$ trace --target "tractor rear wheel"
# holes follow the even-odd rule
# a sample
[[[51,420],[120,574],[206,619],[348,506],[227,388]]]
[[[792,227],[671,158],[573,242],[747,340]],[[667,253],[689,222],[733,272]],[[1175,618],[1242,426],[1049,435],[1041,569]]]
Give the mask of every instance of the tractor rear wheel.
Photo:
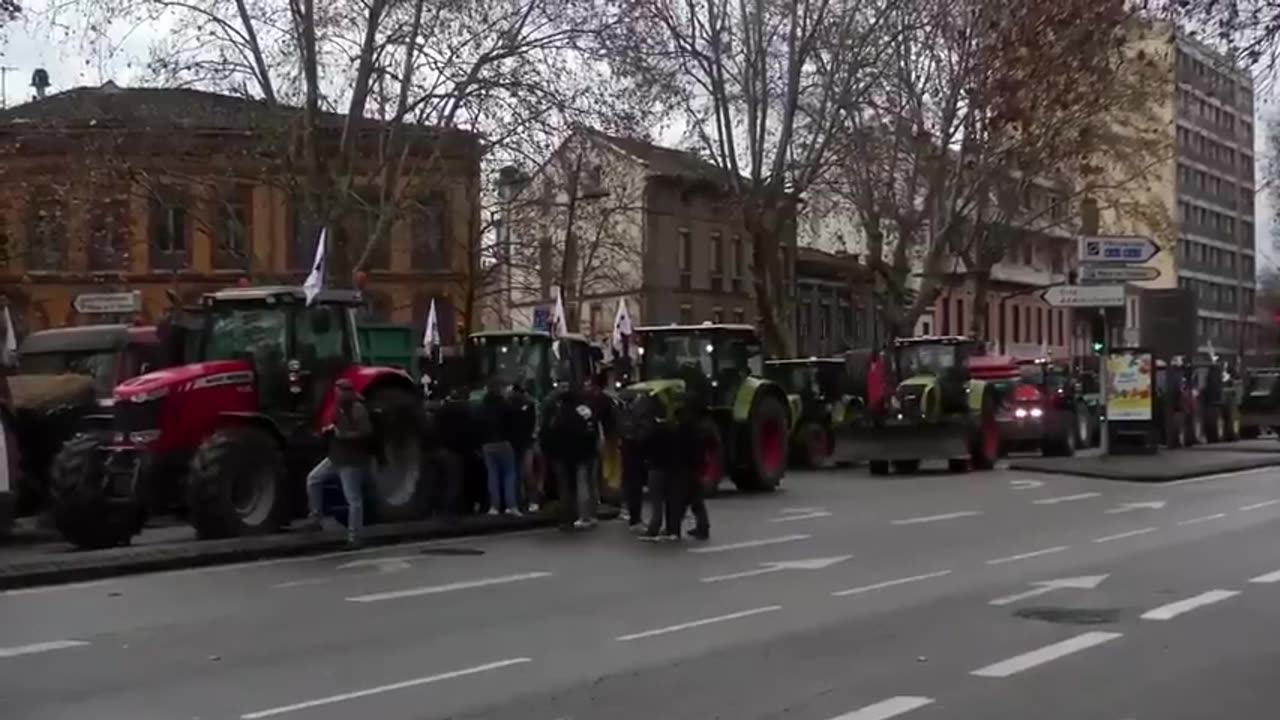
[[[889,474],[890,466],[889,461],[881,460],[870,460],[868,464],[869,473],[874,476],[884,476]]]
[[[98,440],[87,436],[79,436],[67,441],[55,457],[52,467],[51,513],[55,527],[70,542],[80,548],[97,549],[128,545],[132,537],[140,532],[145,516],[145,503],[138,497],[111,497],[107,491],[102,452]]]
[[[417,398],[411,393],[398,387],[385,387],[372,390],[368,399],[368,406],[373,414],[380,452],[375,463],[369,485],[370,492],[365,501],[365,519],[367,524],[414,521],[423,518],[428,510],[430,484],[424,476],[421,444],[424,436],[424,419]]]
[[[897,460],[892,462],[894,472],[898,474],[914,474],[918,472],[920,467],[920,460]]]
[[[734,475],[733,480],[739,490],[753,492],[770,492],[776,490],[786,470],[787,438],[788,431],[787,410],[781,401],[770,395],[761,395],[755,399],[747,419],[746,446],[742,451],[744,466]]]
[[[833,445],[830,431],[819,422],[806,422],[797,430],[792,453],[798,465],[810,469],[819,469],[825,466],[832,455]]]
[[[254,426],[240,426],[219,430],[202,443],[192,459],[188,487],[188,517],[201,539],[223,538],[276,532],[288,519],[287,489],[288,475],[282,450],[276,440],[266,429]]]

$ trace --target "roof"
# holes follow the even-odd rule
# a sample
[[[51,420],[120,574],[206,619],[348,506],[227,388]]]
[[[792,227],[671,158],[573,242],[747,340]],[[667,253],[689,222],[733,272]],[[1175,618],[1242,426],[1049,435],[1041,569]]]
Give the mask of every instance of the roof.
[[[724,170],[693,152],[665,147],[642,139],[613,135],[589,128],[581,128],[584,135],[613,146],[614,148],[644,164],[652,175],[675,178],[707,181],[719,184],[723,182],[725,177]]]
[[[549,332],[538,330],[528,330],[504,329],[502,330],[490,330],[475,332],[470,335],[469,339],[492,337],[498,338],[503,337],[534,337],[552,339]],[[580,334],[568,333],[561,336],[564,339],[586,342],[589,342],[586,337]]]
[[[272,106],[261,100],[185,88],[123,87],[109,81],[99,86],[82,86],[0,110],[0,125],[28,127],[48,127],[61,129],[84,128],[100,129],[130,127],[249,132],[275,127],[300,116],[301,108],[287,105]],[[346,114],[323,112],[318,120],[320,125],[338,129],[346,123]],[[369,128],[381,127],[379,121],[369,118],[364,124]],[[460,136],[472,134],[454,130]]]
[[[19,355],[65,352],[87,352],[116,350],[127,342],[129,326],[121,324],[107,324],[50,329],[31,333],[24,339],[19,348]]]
[[[799,365],[820,364],[844,364],[846,359],[835,357],[809,357],[807,358],[798,358],[776,359],[766,360],[765,366]]]
[[[290,296],[299,300],[306,299],[305,291],[300,286],[249,286],[223,289],[203,295],[205,301],[260,301],[270,297]],[[321,291],[317,297],[317,301],[350,304],[362,303],[363,298],[360,292],[353,290],[327,289]]]
[[[895,345],[934,344],[957,344],[971,342],[975,342],[972,338],[961,336],[921,336],[919,337],[910,337],[896,338],[894,341]]]
[[[679,333],[723,331],[750,332],[754,334],[758,331],[755,326],[744,324],[722,324],[704,323],[697,325],[679,325],[675,324],[659,326],[645,326],[634,328],[637,333],[650,332],[674,332]]]

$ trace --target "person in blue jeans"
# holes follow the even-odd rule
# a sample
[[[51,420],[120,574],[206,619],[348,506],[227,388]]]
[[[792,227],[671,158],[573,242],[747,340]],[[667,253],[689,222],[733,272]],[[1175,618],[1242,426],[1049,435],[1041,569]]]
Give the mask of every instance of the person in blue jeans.
[[[335,477],[339,480],[348,508],[348,545],[355,546],[360,545],[363,522],[363,485],[373,459],[371,452],[373,436],[373,427],[368,410],[349,380],[341,379],[335,383],[337,402],[334,424],[325,430],[331,434],[328,455],[309,472],[306,483],[309,514],[303,529],[318,530],[322,527],[324,485]]]
[[[479,410],[479,427],[481,434],[481,450],[488,476],[489,514],[496,515],[501,512],[515,516],[521,515],[517,490],[518,469],[513,445],[516,410],[504,391],[502,380],[495,378],[490,381]]]

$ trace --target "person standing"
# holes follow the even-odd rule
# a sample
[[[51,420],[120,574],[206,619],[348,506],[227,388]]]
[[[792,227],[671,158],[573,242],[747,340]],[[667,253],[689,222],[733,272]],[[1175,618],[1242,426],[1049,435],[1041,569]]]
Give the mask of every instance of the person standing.
[[[597,462],[600,433],[599,424],[588,397],[581,389],[565,383],[547,400],[541,439],[545,455],[551,462],[556,479],[558,499],[561,507],[561,529],[588,528],[595,525],[595,495],[590,487],[592,478],[591,464]]]
[[[706,388],[698,383],[687,383],[685,403],[678,411],[676,428],[677,448],[674,454],[679,457],[677,468],[678,478],[673,484],[680,495],[675,514],[675,522],[668,530],[679,536],[683,519],[687,511],[692,511],[696,523],[689,533],[692,538],[705,541],[709,539],[710,526],[702,477],[705,470],[707,445],[710,441],[705,435],[702,419],[709,416]]]
[[[533,399],[519,381],[512,386],[511,401],[513,416],[513,430],[512,441],[519,481],[518,485],[522,491],[524,503],[528,512],[537,512],[539,508],[539,499],[540,489],[537,485],[533,464],[533,447],[536,428],[537,412]]]
[[[512,444],[514,411],[500,378],[492,378],[480,405],[481,450],[488,476],[489,515],[496,515],[503,511],[508,515],[519,516],[516,482],[517,472],[514,449]]]
[[[337,402],[333,424],[325,429],[330,438],[327,457],[319,462],[308,474],[306,484],[309,514],[303,529],[318,530],[322,527],[324,485],[335,477],[339,480],[347,506],[348,546],[358,546],[362,538],[363,516],[363,487],[372,462],[372,443],[374,432],[368,409],[348,379],[339,379],[334,385]]]
[[[637,398],[631,411],[640,427],[636,433],[642,438],[639,444],[640,451],[649,458],[646,477],[650,500],[650,514],[647,526],[639,539],[643,541],[678,540],[682,509],[677,483],[682,471],[681,466],[684,460],[680,451],[679,427],[672,419],[667,417],[660,401],[649,394]]]

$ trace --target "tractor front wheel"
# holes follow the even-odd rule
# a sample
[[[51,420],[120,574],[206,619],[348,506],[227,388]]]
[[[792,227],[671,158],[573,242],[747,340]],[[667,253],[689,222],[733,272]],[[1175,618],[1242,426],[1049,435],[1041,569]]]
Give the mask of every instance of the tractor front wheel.
[[[430,484],[425,480],[423,472],[423,455],[421,447],[425,422],[417,399],[412,393],[397,387],[385,387],[374,390],[369,396],[368,405],[374,416],[379,448],[370,483],[370,491],[365,502],[366,523],[370,524],[419,520],[426,515],[430,502],[429,494]]]
[[[756,398],[748,417],[746,430],[746,446],[742,452],[744,464],[734,475],[733,481],[739,490],[753,492],[771,492],[777,488],[785,472],[786,464],[788,424],[786,407],[775,396],[763,395]]]
[[[253,426],[239,426],[216,431],[198,448],[191,462],[188,489],[188,517],[201,540],[276,532],[288,518],[287,490],[288,474],[283,453],[275,439],[266,429]]]
[[[798,465],[810,469],[819,469],[825,466],[831,457],[833,449],[833,444],[830,431],[819,422],[805,422],[796,433],[793,455]]]
[[[92,437],[78,436],[66,442],[55,457],[52,468],[51,513],[55,527],[70,542],[80,548],[97,549],[128,545],[134,535],[140,532],[145,515],[145,503],[135,495],[114,497],[109,494],[100,443]]]

